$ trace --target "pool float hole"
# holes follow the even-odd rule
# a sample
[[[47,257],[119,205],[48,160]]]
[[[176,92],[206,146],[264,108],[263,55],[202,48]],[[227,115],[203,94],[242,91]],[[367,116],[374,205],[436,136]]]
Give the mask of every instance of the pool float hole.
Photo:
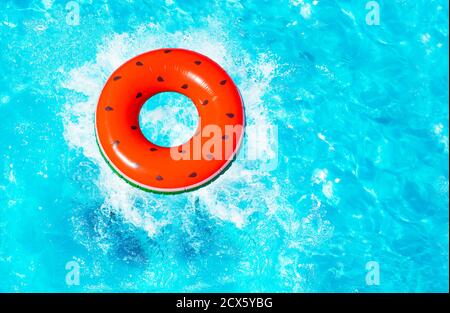
[[[195,133],[199,124],[199,115],[197,109],[190,98],[176,92],[162,92],[151,97],[143,105],[139,114],[139,126],[146,139],[156,145],[163,147],[172,147],[181,145],[188,141]],[[137,125],[131,125],[131,129],[137,129]],[[137,97],[143,96],[138,92]]]

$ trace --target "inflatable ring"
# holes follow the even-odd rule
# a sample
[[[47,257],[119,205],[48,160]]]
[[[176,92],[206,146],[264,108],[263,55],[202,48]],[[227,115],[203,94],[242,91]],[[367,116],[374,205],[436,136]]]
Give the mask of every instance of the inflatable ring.
[[[101,93],[97,106],[95,120],[97,143],[104,158],[117,174],[133,185],[148,191],[167,193],[176,193],[198,188],[210,182],[228,168],[234,158],[243,139],[245,119],[242,99],[236,86],[228,74],[216,63],[207,57],[192,51],[181,49],[160,49],[141,54],[126,62],[115,71],[107,81]],[[146,101],[151,97],[161,92],[177,92],[189,97],[196,107],[199,115],[199,125],[194,135],[184,144],[174,147],[161,147],[149,141],[143,134],[139,126],[139,112]]]

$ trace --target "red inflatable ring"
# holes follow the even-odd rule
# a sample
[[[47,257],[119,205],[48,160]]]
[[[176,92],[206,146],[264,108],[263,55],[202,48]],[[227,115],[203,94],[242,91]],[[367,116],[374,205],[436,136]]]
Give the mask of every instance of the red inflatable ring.
[[[97,141],[101,152],[105,159],[117,174],[133,185],[146,190],[165,193],[174,193],[195,189],[210,182],[224,171],[235,157],[243,138],[245,121],[243,103],[238,89],[228,74],[216,63],[207,57],[192,51],[181,49],[161,49],[148,52],[135,57],[118,68],[107,81],[102,91],[97,105],[95,121]],[[147,140],[139,126],[139,112],[146,101],[151,97],[162,92],[177,92],[189,97],[197,109],[200,122],[194,136],[182,145],[174,147],[161,147]]]

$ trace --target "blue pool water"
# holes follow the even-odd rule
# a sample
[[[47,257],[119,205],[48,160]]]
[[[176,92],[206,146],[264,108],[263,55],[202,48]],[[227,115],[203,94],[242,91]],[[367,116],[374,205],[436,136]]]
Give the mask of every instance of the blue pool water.
[[[152,291],[264,291],[329,292],[448,291],[449,232],[448,191],[449,181],[448,2],[444,0],[428,1],[406,0],[379,1],[379,25],[368,25],[366,1],[299,0],[259,1],[181,1],[104,1],[14,0],[0,3],[0,256],[0,292],[33,291]],[[99,92],[111,72],[126,60],[142,52],[162,47],[180,47],[195,50],[214,59],[231,75],[243,95],[248,126],[274,130],[271,136],[246,136],[244,147],[255,143],[269,159],[238,159],[225,174],[205,188],[181,195],[155,195],[135,189],[116,176],[104,162],[95,143],[93,116]],[[149,128],[168,137],[167,124],[149,123]],[[170,118],[179,118],[180,110],[169,108]],[[79,282],[69,279],[79,265]],[[79,7],[79,22],[74,15]]]

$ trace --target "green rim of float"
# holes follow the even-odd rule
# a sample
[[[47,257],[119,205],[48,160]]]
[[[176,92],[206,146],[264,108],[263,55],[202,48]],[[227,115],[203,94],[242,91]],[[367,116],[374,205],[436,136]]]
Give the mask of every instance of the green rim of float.
[[[137,188],[143,191],[153,193],[155,194],[174,195],[185,193],[197,190],[206,186],[213,182],[225,173],[236,159],[245,138],[245,132],[244,132],[241,144],[230,162],[216,175],[211,179],[204,183],[191,189],[182,190],[178,191],[169,191],[165,192],[146,188],[133,182],[128,179],[117,170],[113,166],[103,152],[99,143],[96,129],[94,129],[96,142],[98,148],[102,157],[115,174],[127,183],[133,187]]]

